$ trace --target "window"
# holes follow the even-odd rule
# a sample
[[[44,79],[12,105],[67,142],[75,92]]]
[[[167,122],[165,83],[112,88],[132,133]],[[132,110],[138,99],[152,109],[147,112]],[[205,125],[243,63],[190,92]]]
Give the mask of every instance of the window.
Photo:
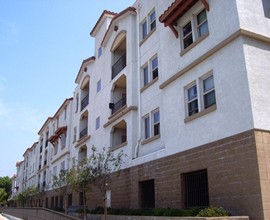
[[[147,36],[148,35],[147,30],[147,21],[146,20],[141,24],[142,30],[142,39],[145,39]]]
[[[101,89],[101,81],[100,79],[97,83],[97,94]]]
[[[264,12],[265,17],[270,18],[270,1],[268,0],[262,0]]]
[[[65,161],[62,161],[60,165],[61,168],[60,168],[63,172],[65,169]]]
[[[198,112],[198,103],[197,92],[197,88],[196,84],[194,85],[190,88],[187,90],[188,94],[188,116],[190,116]]]
[[[79,102],[79,94],[76,94],[76,107],[75,112],[78,112]]]
[[[62,133],[60,137],[61,145],[61,149],[65,148],[66,144],[66,135],[64,132],[63,135]]]
[[[207,170],[200,170],[202,171],[197,171],[184,174],[182,174],[182,184],[183,182],[182,189],[185,208],[200,207],[209,206],[208,184]]]
[[[213,74],[208,74],[198,79],[185,88],[186,94],[186,101],[187,99],[186,108],[187,116],[191,116],[204,110],[216,104],[215,88],[214,83],[214,79]]]
[[[153,113],[153,124],[154,136],[159,135],[160,133],[160,120],[159,111],[157,111]]]
[[[204,8],[204,10],[200,12],[197,16],[197,25],[198,37],[200,37],[204,35],[204,34],[208,32],[208,25],[207,20],[206,11]]]
[[[145,18],[141,24],[141,37],[143,41],[150,33],[155,30],[156,26],[156,15],[155,10],[152,10],[148,15],[146,19]]]
[[[151,12],[149,16],[150,26],[150,31],[154,30],[156,27],[156,15],[154,10],[153,12]]]
[[[67,107],[65,107],[64,110],[64,120],[66,120],[67,114]]]
[[[203,80],[203,96],[204,108],[207,108],[215,104],[216,103],[215,92],[214,86],[213,75],[212,75],[207,78]]]
[[[196,16],[192,17],[192,19],[187,23],[183,24],[182,29],[181,27],[182,39],[182,48],[185,49],[187,48],[202,37],[206,35],[209,32],[208,27],[207,14],[205,9],[201,10]]]
[[[183,48],[186,49],[187,47],[193,43],[192,31],[191,22],[189,22],[183,27],[182,31],[183,35]]]
[[[150,80],[149,80],[148,65],[147,65],[143,67],[143,74],[144,82],[144,86],[148,84]]]
[[[99,117],[97,118],[96,119],[96,130],[100,128],[100,117]]]
[[[145,86],[151,82],[153,80],[157,78],[158,78],[159,73],[158,72],[158,57],[156,56],[149,61],[149,65],[147,62],[142,68],[143,80],[143,86]]]
[[[56,176],[57,174],[57,166],[54,166],[53,169],[53,176]]]
[[[156,56],[153,60],[152,58],[151,64],[152,62],[152,79],[154,79],[158,77],[158,59]]]
[[[155,136],[160,135],[160,116],[159,109],[157,109],[153,111],[152,110],[151,114],[147,114],[143,119],[144,123],[144,138],[147,139]]]
[[[145,139],[150,138],[150,120],[149,116],[148,116],[144,118],[145,133]]]
[[[98,59],[102,54],[102,47],[99,47],[98,50]]]
[[[76,136],[77,134],[77,127],[74,127],[73,132],[73,142],[76,142],[77,138]]]

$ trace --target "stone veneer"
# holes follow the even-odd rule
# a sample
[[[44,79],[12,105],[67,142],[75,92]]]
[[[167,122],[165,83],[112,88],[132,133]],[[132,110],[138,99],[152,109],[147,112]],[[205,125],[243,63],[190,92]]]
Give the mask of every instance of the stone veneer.
[[[179,153],[130,168],[122,171],[121,175],[117,177],[110,188],[112,190],[111,199],[112,207],[117,208],[125,207],[130,208],[139,208],[139,181],[154,179],[155,183],[155,207],[160,207],[183,208],[181,185],[181,174],[198,170],[207,169],[209,194],[209,202],[211,206],[221,206],[228,210],[234,215],[249,215],[251,220],[255,220],[270,219],[270,200],[269,196],[270,186],[270,131],[250,130],[230,137],[207,144]],[[93,192],[88,194],[88,208],[94,208],[97,206],[102,205],[99,193],[93,188]],[[78,205],[78,194],[74,192],[73,199],[73,205]]]

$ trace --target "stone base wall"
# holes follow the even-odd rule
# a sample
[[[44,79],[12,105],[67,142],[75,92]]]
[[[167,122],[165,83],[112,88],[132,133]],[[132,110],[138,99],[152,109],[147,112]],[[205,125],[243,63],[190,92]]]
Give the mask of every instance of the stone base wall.
[[[183,195],[183,184],[180,176],[185,173],[201,170],[207,170],[209,198],[209,206],[222,206],[234,215],[249,215],[251,220],[255,220],[270,219],[270,131],[251,130],[243,133],[220,140],[160,159],[148,162],[125,170],[114,180],[112,185],[107,189],[111,190],[111,204],[113,208],[140,208],[139,182],[149,180],[154,180],[155,198],[155,207],[184,208]],[[87,195],[89,208],[93,208],[103,205],[100,194],[94,187],[93,191]],[[78,194],[73,192],[73,205],[78,205]]]

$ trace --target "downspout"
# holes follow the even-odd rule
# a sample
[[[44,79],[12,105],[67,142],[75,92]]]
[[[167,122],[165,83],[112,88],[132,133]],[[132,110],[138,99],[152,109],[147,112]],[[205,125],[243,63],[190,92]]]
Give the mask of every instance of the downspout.
[[[140,144],[141,142],[141,97],[140,88],[141,76],[140,72],[141,64],[140,58],[141,56],[141,52],[139,43],[140,37],[140,14],[141,4],[139,3],[137,7],[137,36],[138,44],[137,42],[138,50],[137,57],[137,61],[138,79],[138,92],[139,96],[138,103],[138,137],[137,144],[135,147],[135,151],[133,157],[133,159],[136,159],[138,157]]]

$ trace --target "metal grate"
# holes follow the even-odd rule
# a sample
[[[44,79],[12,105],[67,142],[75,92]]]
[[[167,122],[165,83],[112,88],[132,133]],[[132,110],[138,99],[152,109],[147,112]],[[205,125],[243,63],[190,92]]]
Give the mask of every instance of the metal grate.
[[[195,207],[200,207],[209,206],[208,184],[207,170],[202,170],[200,171],[193,172],[191,173],[187,173],[182,175],[183,184],[184,202],[186,208]]]

